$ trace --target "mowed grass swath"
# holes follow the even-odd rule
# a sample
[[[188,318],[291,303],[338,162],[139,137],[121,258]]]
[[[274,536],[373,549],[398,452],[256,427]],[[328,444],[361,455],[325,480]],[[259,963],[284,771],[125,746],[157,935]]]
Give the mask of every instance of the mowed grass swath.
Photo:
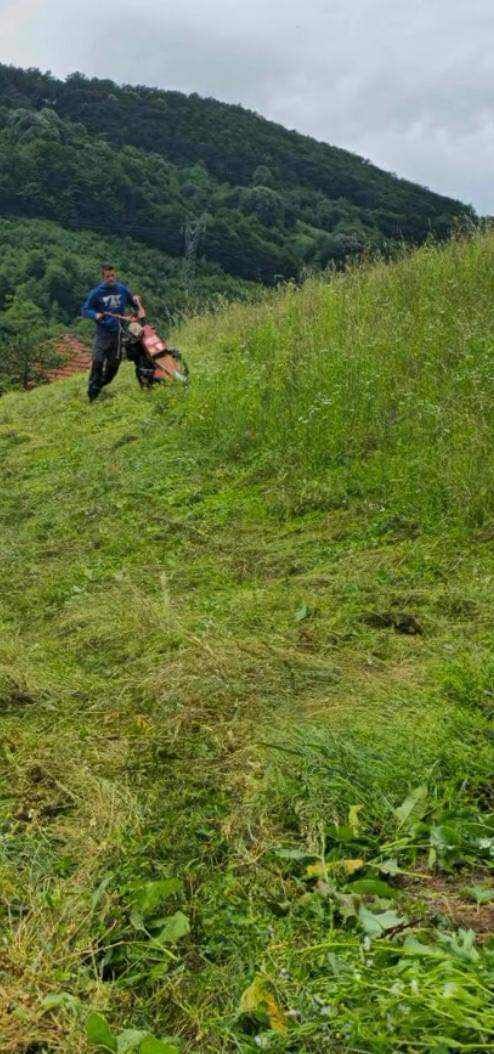
[[[140,394],[124,369],[108,398],[87,408],[82,378],[1,400],[1,822],[0,1049],[7,1054],[124,1051],[408,1052],[493,1049],[493,822],[492,777],[494,511],[492,506],[493,302],[494,237],[487,235],[367,268],[269,294],[265,302],[191,319],[172,339],[191,361],[192,387]]]

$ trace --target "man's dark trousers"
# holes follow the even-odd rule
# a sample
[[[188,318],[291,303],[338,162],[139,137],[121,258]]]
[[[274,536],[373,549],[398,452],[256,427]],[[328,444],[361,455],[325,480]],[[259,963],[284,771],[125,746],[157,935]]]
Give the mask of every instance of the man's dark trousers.
[[[120,328],[107,330],[98,327],[96,333],[93,346],[93,356],[88,388],[88,395],[91,400],[95,399],[103,387],[111,382],[117,374],[121,359],[121,339]]]

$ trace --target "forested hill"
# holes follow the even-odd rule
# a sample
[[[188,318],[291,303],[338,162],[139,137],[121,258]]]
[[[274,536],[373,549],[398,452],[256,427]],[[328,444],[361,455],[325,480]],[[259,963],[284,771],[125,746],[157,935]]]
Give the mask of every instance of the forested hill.
[[[367,248],[384,248],[396,239],[420,244],[430,233],[446,237],[453,227],[469,222],[474,215],[469,207],[386,173],[357,156],[286,129],[242,108],[191,95],[140,87],[120,87],[109,80],[88,79],[77,72],[63,82],[39,71],[0,66],[0,191],[3,216],[50,219],[72,229],[86,229],[108,236],[129,235],[172,257],[182,259],[186,245],[191,256],[238,279],[272,284],[297,275],[307,265],[318,268],[341,262]]]

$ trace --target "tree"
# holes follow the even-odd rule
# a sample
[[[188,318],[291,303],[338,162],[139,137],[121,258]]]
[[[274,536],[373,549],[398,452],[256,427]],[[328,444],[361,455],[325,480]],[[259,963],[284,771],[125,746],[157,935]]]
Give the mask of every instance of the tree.
[[[38,112],[28,109],[19,109],[11,112],[8,122],[16,140],[21,143],[26,143],[36,138],[45,138],[59,141],[61,137],[62,121],[54,111],[47,107]]]
[[[142,87],[130,88],[76,74],[61,82],[36,70],[18,70],[0,65],[0,195],[2,219],[0,226],[0,312],[8,306],[8,296],[20,294],[43,311],[44,318],[72,322],[94,273],[97,238],[112,239],[109,258],[134,263],[147,303],[165,303],[167,315],[190,300],[191,275],[194,270],[194,295],[206,301],[211,287],[242,288],[244,281],[271,284],[299,274],[300,264],[320,269],[333,261],[342,267],[359,253],[405,241],[418,244],[431,235],[442,237],[476,219],[470,208],[379,170],[361,158],[289,131],[242,109],[207,99]],[[45,240],[20,242],[7,216],[35,221],[52,221]],[[205,232],[196,226],[205,212],[210,216]],[[153,262],[146,268],[140,267],[145,255]],[[186,227],[186,266],[183,260]]]
[[[273,175],[270,169],[264,165],[259,165],[255,170],[252,177],[252,186],[261,186],[272,187],[274,183]]]
[[[241,208],[247,215],[252,213],[266,226],[283,228],[285,219],[285,208],[282,196],[271,188],[264,186],[256,186],[252,188],[247,188],[241,192],[240,200]]]
[[[0,391],[15,387],[27,389],[44,378],[47,369],[53,368],[62,361],[62,356],[55,351],[54,343],[60,331],[57,327],[47,326],[41,310],[31,301],[19,295],[12,298],[7,309],[0,316]]]

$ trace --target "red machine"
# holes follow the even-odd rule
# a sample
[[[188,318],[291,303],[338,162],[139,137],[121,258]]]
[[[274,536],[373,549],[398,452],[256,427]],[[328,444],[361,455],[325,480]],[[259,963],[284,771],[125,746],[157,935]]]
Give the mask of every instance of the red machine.
[[[137,380],[142,387],[151,387],[154,383],[178,381],[183,384],[188,384],[189,372],[186,362],[179,351],[168,347],[166,342],[148,322],[142,322],[137,318],[132,316],[118,315],[108,312],[107,314],[123,323],[121,328],[122,336],[122,345],[125,349],[127,356],[135,364]]]
[[[147,323],[140,327],[142,331],[140,342],[145,351],[154,364],[155,380],[165,380],[170,381],[177,380],[185,384],[188,379],[188,369],[180,353],[173,349],[169,349],[165,341],[161,338],[150,324]]]

